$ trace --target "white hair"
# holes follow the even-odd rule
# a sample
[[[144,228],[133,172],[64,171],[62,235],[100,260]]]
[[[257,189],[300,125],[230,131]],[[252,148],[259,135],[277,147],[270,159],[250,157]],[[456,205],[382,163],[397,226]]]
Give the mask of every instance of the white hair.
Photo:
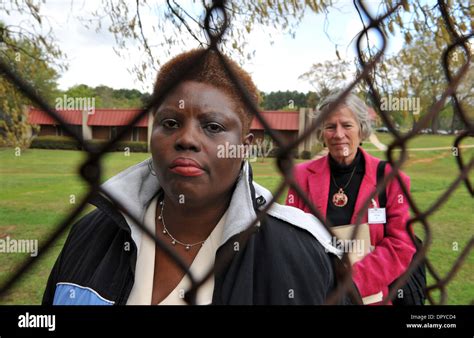
[[[343,106],[348,108],[353,113],[356,120],[359,124],[361,141],[368,138],[372,132],[371,121],[367,105],[358,97],[354,93],[349,93],[340,103],[339,107]],[[337,91],[331,93],[322,100],[320,104],[316,109],[317,117],[320,120],[316,129],[316,133],[317,139],[321,142],[323,142],[323,138],[322,134],[324,122],[329,116],[327,113],[327,109],[332,109],[335,113],[334,107],[329,107],[337,102],[338,97],[341,95],[342,91]]]

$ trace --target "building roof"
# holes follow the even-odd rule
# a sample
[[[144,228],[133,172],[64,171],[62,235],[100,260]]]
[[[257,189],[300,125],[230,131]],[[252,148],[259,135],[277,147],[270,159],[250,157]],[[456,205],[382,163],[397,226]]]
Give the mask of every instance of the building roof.
[[[89,115],[87,124],[90,126],[125,126],[135,117],[143,110],[140,109],[95,109],[94,114]],[[135,126],[140,127],[148,127],[148,114],[145,114],[139,121]]]
[[[87,122],[88,126],[125,126],[142,110],[138,109],[95,109],[93,114],[89,114]],[[43,125],[58,125],[59,123],[47,114],[41,110],[36,108],[30,108],[28,116],[28,122],[32,124]],[[78,125],[82,125],[82,110],[57,110],[56,112],[69,124]],[[147,127],[148,123],[148,113],[134,126],[143,127]]]
[[[276,130],[297,131],[299,130],[299,111],[262,111],[262,114],[272,129]],[[253,130],[262,130],[264,129],[259,120],[255,116],[252,121],[250,129]]]
[[[28,122],[32,124],[43,125],[57,125],[60,123],[54,119],[46,113],[39,109],[31,107],[29,111],[28,118]],[[63,118],[68,124],[77,125],[82,125],[82,115],[80,110],[60,110],[56,112],[58,112],[59,116]]]

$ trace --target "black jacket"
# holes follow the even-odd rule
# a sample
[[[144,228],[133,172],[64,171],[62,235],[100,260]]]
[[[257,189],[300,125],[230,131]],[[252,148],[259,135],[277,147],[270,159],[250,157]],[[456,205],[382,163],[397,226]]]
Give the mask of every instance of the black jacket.
[[[260,224],[252,228],[240,228],[221,245],[216,253],[213,304],[323,304],[335,285],[334,264],[338,264],[338,258],[327,251],[338,252],[329,245],[330,237],[315,218],[295,208],[275,205]],[[43,299],[43,304],[80,304],[103,305],[126,304],[133,285],[137,253],[137,247],[132,237],[131,225],[109,200],[100,195],[91,202],[98,208],[74,224],[50,275]],[[256,215],[270,198],[269,193],[252,181],[250,165],[246,165],[234,192],[229,209],[234,208],[239,215],[239,221],[247,212],[251,215]],[[145,163],[126,170],[126,174],[119,174],[114,184],[125,181],[127,185],[146,186],[148,190],[138,189],[137,196],[155,195],[159,185],[151,189],[145,180],[157,180],[146,175]],[[253,210],[244,210],[239,203],[253,205]],[[134,193],[124,192],[123,197],[133,199]],[[150,196],[144,200],[150,201]]]

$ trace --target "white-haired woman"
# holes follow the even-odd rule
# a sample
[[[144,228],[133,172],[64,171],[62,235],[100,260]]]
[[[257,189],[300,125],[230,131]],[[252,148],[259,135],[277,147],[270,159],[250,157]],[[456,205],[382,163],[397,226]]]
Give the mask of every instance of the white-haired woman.
[[[376,188],[377,180],[377,170],[380,160],[370,155],[360,147],[362,141],[371,134],[370,118],[366,104],[354,94],[349,94],[342,103],[332,109],[340,93],[332,93],[320,104],[320,110],[330,108],[333,112],[323,118],[316,132],[318,139],[327,146],[329,154],[319,159],[297,165],[294,170],[295,179],[321,214],[331,226],[355,224],[358,214],[362,213],[362,223],[369,223],[371,245],[375,249],[353,265],[353,280],[366,303],[380,303],[388,293],[389,285],[406,270],[415,252],[415,247],[406,229],[406,224],[409,217],[409,206],[397,180],[391,180],[386,188],[386,223],[371,210],[379,205],[378,197],[374,198],[368,209],[362,210],[365,203]],[[289,205],[310,212],[309,208],[291,188],[285,201]],[[400,171],[400,176],[409,190],[409,177]],[[392,170],[387,164],[384,174],[388,174]]]

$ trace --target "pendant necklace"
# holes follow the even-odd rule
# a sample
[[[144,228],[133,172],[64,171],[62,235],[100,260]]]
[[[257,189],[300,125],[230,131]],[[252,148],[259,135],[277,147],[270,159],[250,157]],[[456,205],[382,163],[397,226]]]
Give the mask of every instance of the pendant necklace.
[[[343,207],[347,204],[348,200],[348,196],[345,194],[344,190],[347,188],[351,181],[355,172],[357,165],[356,165],[353,170],[351,175],[348,181],[345,186],[341,188],[341,187],[338,186],[334,177],[334,175],[331,175],[331,176],[333,180],[334,184],[338,190],[333,196],[332,199],[333,204],[338,207]]]

